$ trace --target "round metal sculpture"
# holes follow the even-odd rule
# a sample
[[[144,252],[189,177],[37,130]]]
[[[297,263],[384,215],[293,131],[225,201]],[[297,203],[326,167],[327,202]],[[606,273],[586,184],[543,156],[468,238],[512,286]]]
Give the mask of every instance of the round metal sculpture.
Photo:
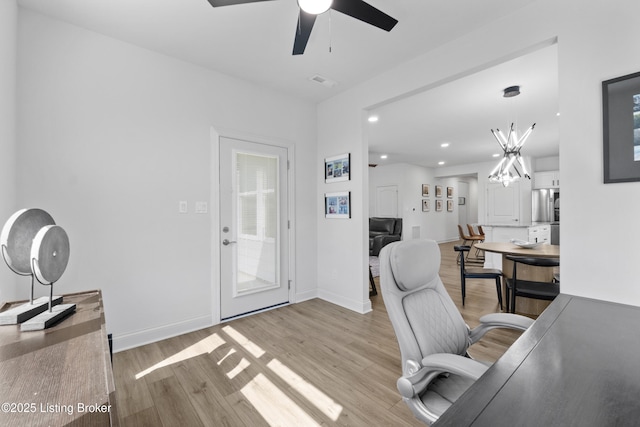
[[[31,209],[22,209],[13,214],[7,221],[4,226],[0,235],[0,243],[3,256],[9,268],[18,274],[25,275],[32,275],[31,258],[32,241],[41,228],[50,225],[56,225],[51,215],[41,209],[33,208]]]
[[[62,227],[55,225],[48,225],[40,229],[34,237],[31,249],[32,270],[39,282],[46,285],[52,284],[58,280],[64,272],[68,263],[70,249],[68,236]]]

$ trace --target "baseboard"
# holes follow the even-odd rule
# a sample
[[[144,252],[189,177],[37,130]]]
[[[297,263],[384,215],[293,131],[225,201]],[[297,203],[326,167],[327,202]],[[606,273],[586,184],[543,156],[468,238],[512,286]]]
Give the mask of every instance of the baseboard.
[[[340,306],[356,312],[362,314],[372,311],[371,301],[368,299],[363,302],[349,299],[339,295],[329,292],[322,290],[318,290],[318,298],[322,299],[329,302]]]
[[[301,293],[297,293],[294,298],[296,298],[295,303],[298,303],[316,298],[318,297],[318,293],[317,289],[313,289],[315,290],[306,291]]]
[[[208,315],[175,323],[133,332],[113,335],[113,352],[115,353],[137,347],[166,339],[205,328],[212,326],[212,317]]]

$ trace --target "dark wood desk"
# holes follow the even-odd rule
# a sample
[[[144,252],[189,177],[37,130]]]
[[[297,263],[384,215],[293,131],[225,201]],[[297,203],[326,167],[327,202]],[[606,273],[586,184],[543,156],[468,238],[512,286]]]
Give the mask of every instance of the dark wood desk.
[[[640,421],[640,339],[640,307],[612,303],[561,294],[528,330],[513,345],[434,425],[438,427],[559,426],[637,426]]]

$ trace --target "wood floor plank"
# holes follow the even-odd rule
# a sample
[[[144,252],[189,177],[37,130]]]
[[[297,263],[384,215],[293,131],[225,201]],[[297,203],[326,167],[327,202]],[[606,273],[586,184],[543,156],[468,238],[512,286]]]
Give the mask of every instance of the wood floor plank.
[[[421,426],[401,398],[396,388],[396,382],[401,373],[400,351],[381,294],[371,297],[372,312],[361,315],[318,298],[269,311],[113,355],[120,420],[123,426],[156,425],[250,427],[276,425],[296,425],[295,420],[304,420],[306,425],[371,426]],[[469,280],[465,307],[461,303],[459,268],[453,246],[459,242],[440,244],[442,258],[440,275],[447,290],[467,323],[473,328],[483,314],[499,311],[494,283],[487,280]],[[468,350],[472,356],[490,362],[497,360],[521,333],[515,331],[493,330]],[[142,371],[145,376],[135,379]]]

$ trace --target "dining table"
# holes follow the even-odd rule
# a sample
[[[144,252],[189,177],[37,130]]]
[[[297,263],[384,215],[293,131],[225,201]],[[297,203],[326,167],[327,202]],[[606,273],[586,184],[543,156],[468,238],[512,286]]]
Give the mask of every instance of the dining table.
[[[636,356],[640,350],[640,336],[635,328],[640,322],[640,307],[560,293],[549,307],[479,379],[434,423],[432,427],[467,427],[612,426],[638,426],[640,422],[640,363]]]
[[[491,265],[486,267],[495,268],[501,268],[504,278],[512,278],[514,263],[506,257],[512,255],[539,258],[560,258],[560,245],[541,244],[530,248],[521,247],[511,242],[484,242],[473,245],[478,249],[487,252],[497,253],[502,255],[502,262],[500,266]],[[546,267],[532,266],[521,264],[517,265],[518,278],[543,282],[550,282],[559,275],[559,270]],[[549,301],[533,299],[521,297],[517,297],[516,305],[518,313],[533,316],[538,316],[550,303]],[[506,280],[503,280],[503,295],[506,295]]]

